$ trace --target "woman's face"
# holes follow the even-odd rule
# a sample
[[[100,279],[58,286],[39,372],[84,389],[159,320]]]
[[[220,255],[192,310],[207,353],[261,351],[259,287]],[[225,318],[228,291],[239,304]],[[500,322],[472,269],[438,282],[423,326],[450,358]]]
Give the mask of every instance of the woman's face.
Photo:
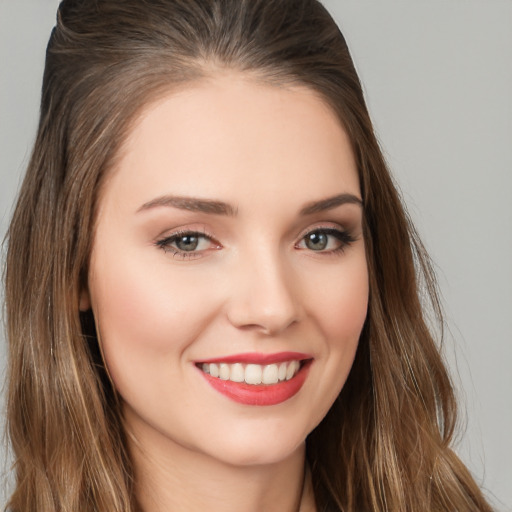
[[[123,400],[126,425],[141,447],[156,451],[189,450],[235,465],[273,463],[288,457],[301,448],[307,435],[323,418],[343,386],[352,364],[367,310],[368,282],[362,226],[361,196],[355,161],[346,133],[331,110],[310,89],[265,85],[232,72],[168,95],[147,107],[135,124],[102,191],[89,274],[89,288],[82,298],[82,308],[93,307],[108,371]]]

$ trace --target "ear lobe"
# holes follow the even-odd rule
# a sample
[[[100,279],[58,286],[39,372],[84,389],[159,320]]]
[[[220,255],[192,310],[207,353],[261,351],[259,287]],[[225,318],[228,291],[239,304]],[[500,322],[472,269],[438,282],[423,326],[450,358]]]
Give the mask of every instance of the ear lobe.
[[[81,312],[85,312],[91,309],[91,304],[89,292],[87,288],[83,288],[81,292],[80,291],[79,305],[79,309]]]

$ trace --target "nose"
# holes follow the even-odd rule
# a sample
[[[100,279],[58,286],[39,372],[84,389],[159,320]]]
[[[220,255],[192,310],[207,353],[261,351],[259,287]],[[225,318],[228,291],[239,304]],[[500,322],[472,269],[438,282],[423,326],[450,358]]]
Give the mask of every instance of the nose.
[[[300,320],[300,297],[297,289],[298,285],[291,268],[276,251],[276,255],[266,253],[252,256],[239,265],[232,275],[231,295],[229,300],[227,316],[231,324],[240,329],[258,331],[265,335],[275,335],[281,333],[293,324]]]

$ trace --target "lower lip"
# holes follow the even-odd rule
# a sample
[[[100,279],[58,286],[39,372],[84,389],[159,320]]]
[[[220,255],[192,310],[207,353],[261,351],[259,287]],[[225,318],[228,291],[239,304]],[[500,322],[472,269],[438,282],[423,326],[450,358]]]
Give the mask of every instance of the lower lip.
[[[240,383],[213,377],[206,373],[199,370],[208,383],[217,391],[234,401],[245,405],[262,406],[276,405],[286,401],[298,393],[305,381],[307,377],[311,361],[307,361],[293,378],[289,380],[270,385],[251,385],[244,383]]]

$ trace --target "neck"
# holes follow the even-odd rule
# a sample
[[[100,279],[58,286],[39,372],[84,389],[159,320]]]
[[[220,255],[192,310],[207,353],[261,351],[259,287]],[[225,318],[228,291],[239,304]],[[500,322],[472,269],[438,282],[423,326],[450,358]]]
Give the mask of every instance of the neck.
[[[135,468],[137,498],[143,512],[167,512],[171,510],[178,510],[184,512],[203,510],[211,512],[232,512],[242,510],[246,512],[315,512],[315,508],[309,472],[305,470],[305,447],[301,446],[286,459],[270,464],[236,466],[218,460],[206,455],[175,444],[168,440],[152,443],[144,442],[144,448],[132,432],[129,437]]]

